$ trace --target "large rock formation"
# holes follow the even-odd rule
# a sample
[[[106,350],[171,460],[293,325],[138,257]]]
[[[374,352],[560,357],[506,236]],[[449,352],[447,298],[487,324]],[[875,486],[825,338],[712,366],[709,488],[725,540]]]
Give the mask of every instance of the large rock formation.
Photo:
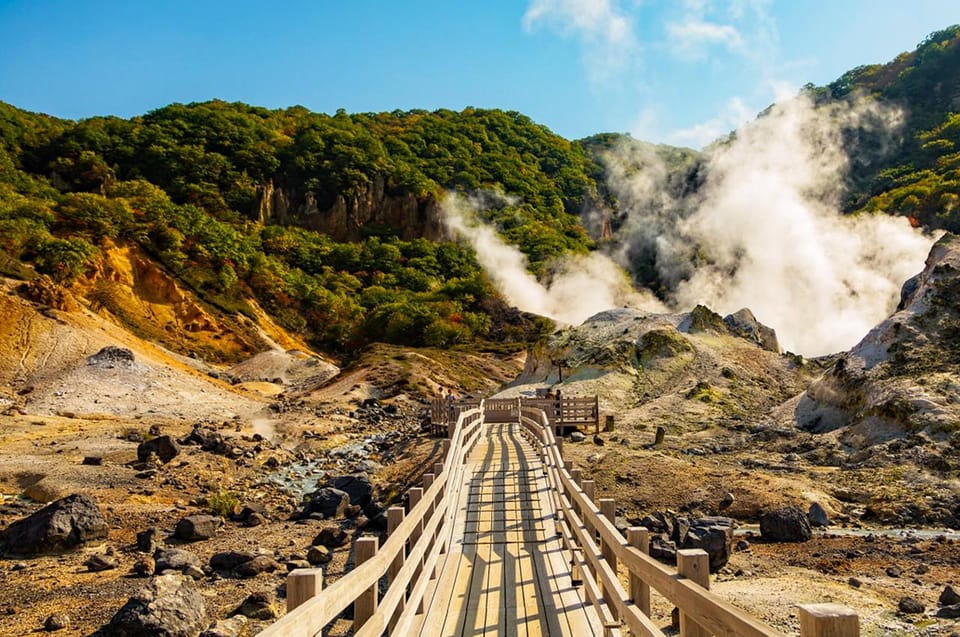
[[[750,311],[745,309],[725,318],[701,305],[686,313],[651,313],[629,308],[612,309],[594,315],[579,326],[562,329],[528,355],[524,372],[509,392],[530,391],[532,386],[556,385],[562,372],[563,386],[559,389],[566,395],[599,395],[601,403],[637,408],[631,411],[619,409],[617,417],[628,428],[633,421],[653,430],[659,425],[674,431],[688,424],[700,427],[703,422],[741,421],[743,413],[763,413],[803,391],[814,373],[798,357],[780,354],[774,331],[760,324]]]
[[[922,273],[905,283],[897,312],[877,326],[854,348],[840,356],[830,370],[810,386],[797,404],[794,414],[797,426],[809,432],[823,433],[837,430],[843,443],[857,450],[883,443],[893,443],[919,436],[929,441],[944,441],[960,429],[960,237],[947,234],[934,245]]]
[[[271,180],[259,187],[255,213],[260,223],[294,224],[327,234],[338,241],[357,241],[363,238],[363,229],[377,228],[389,230],[404,239],[425,238],[436,241],[445,237],[439,201],[433,195],[421,199],[410,193],[392,193],[387,189],[384,176],[374,175],[371,182],[357,188],[356,194],[348,195],[339,192],[329,201],[320,200],[314,191],[300,192],[276,186]]]
[[[177,574],[168,574],[155,577],[151,582],[128,601],[102,630],[102,634],[114,637],[195,637],[205,628],[206,622],[204,597],[193,588],[190,580]]]
[[[28,517],[13,523],[4,531],[0,533],[0,544],[9,554],[28,555],[60,552],[75,548],[88,541],[105,539],[108,534],[109,527],[96,502],[88,495],[74,494],[52,503]]]

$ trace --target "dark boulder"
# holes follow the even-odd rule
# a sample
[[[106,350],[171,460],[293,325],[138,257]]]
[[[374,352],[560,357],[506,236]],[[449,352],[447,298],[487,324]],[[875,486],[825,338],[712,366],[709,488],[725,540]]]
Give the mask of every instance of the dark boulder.
[[[136,538],[138,550],[145,553],[153,553],[159,545],[160,541],[160,532],[158,528],[154,527],[151,527],[143,531],[138,532]]]
[[[825,527],[829,526],[831,522],[827,513],[819,503],[815,502],[810,505],[807,517],[811,525],[815,527]]]
[[[364,507],[371,502],[373,494],[373,486],[366,474],[355,474],[353,475],[338,476],[332,480],[331,485],[334,488],[347,493],[349,500],[349,504]]]
[[[923,604],[913,598],[907,596],[900,599],[898,606],[898,612],[906,614],[919,614],[924,612],[925,608]]]
[[[649,549],[650,556],[664,563],[672,565],[676,565],[676,546],[674,542],[666,538],[666,536],[658,534],[651,537]]]
[[[175,528],[175,537],[185,541],[197,541],[209,539],[214,537],[222,522],[221,518],[209,515],[193,515],[184,518],[179,521]]]
[[[941,593],[938,600],[940,604],[946,606],[960,604],[960,596],[951,585],[946,585],[944,589]]]
[[[154,553],[155,567],[155,571],[161,574],[165,571],[176,571],[184,573],[196,573],[198,570],[202,575],[202,564],[199,557],[195,554],[189,551],[183,549],[169,548],[160,548]]]
[[[107,368],[112,368],[116,366],[129,366],[133,364],[135,360],[134,354],[130,349],[114,346],[107,346],[87,358],[87,364]]]
[[[181,445],[198,445],[204,451],[220,454],[226,454],[229,448],[222,434],[208,427],[203,427],[198,424],[194,426],[193,431],[179,441]]]
[[[334,518],[343,517],[350,500],[349,495],[345,492],[336,488],[324,487],[312,493],[304,507],[303,516],[307,517],[315,513],[322,515],[326,518]]]
[[[760,529],[761,537],[765,540],[781,542],[804,542],[810,540],[812,536],[812,530],[806,515],[799,507],[791,506],[765,512],[760,516]]]
[[[329,548],[336,548],[345,545],[349,540],[346,532],[341,528],[337,526],[327,526],[321,530],[312,543],[314,546],[323,546]]]
[[[707,552],[709,556],[709,569],[711,573],[716,573],[727,564],[730,556],[735,522],[732,518],[715,516],[697,519],[692,522],[681,545],[685,549],[701,549]]]
[[[271,572],[280,569],[280,564],[270,556],[264,555],[258,555],[252,559],[244,562],[235,567],[234,571],[238,576],[246,578],[254,577],[262,573]]]
[[[16,521],[0,534],[0,544],[9,554],[28,555],[60,552],[74,548],[88,541],[106,539],[109,527],[96,502],[89,495],[75,494],[54,502],[26,518]]]
[[[137,451],[138,460],[141,462],[147,461],[151,454],[155,454],[158,459],[163,463],[167,463],[179,454],[180,448],[176,441],[170,435],[162,435],[143,442],[138,446]]]
[[[170,574],[156,577],[126,603],[103,629],[102,633],[109,637],[196,637],[206,626],[204,597],[194,589],[190,581],[177,574]]]
[[[238,566],[255,558],[256,554],[243,551],[226,551],[213,554],[210,559],[209,564],[212,569],[218,571],[232,571]]]

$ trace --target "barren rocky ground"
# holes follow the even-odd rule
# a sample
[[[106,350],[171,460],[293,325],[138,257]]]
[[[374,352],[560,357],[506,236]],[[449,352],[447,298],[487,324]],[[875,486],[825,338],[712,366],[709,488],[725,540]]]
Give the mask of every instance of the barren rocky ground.
[[[284,610],[283,587],[287,569],[322,562],[329,583],[351,568],[351,539],[376,531],[378,508],[402,501],[402,494],[439,455],[440,443],[423,428],[427,399],[446,386],[463,395],[518,395],[557,383],[556,359],[566,359],[565,395],[600,395],[603,422],[612,415],[612,429],[565,446],[566,455],[596,481],[599,495],[616,499],[622,524],[727,515],[739,526],[734,550],[711,584],[721,595],[787,632],[797,630],[795,603],[835,601],[860,610],[864,635],[951,635],[960,631],[957,620],[935,616],[946,586],[960,587],[956,454],[950,442],[915,432],[858,449],[844,430],[809,431],[791,424],[802,394],[836,359],[810,361],[772,351],[758,326],[730,326],[703,307],[687,315],[651,317],[616,311],[572,331],[561,331],[527,356],[376,346],[355,354],[342,370],[271,325],[233,327],[212,321],[190,339],[206,352],[224,338],[235,348],[257,341],[256,347],[220,363],[167,350],[120,328],[110,315],[68,296],[29,301],[10,283],[1,295],[0,352],[0,531],[68,494],[84,493],[94,498],[105,520],[105,534],[70,550],[0,556],[0,635],[22,635],[64,624],[57,635],[91,635],[101,629],[147,582],[161,554],[137,535],[155,527],[154,544],[194,554],[183,567],[202,603],[204,628],[241,610],[251,635]],[[786,505],[807,506],[820,505],[830,522],[801,543],[763,542],[755,525],[764,512]],[[353,504],[327,518],[304,509],[303,497],[343,475],[368,475],[376,508]],[[217,515],[205,539],[185,539],[177,529],[184,517]],[[167,437],[179,442],[175,456],[142,451]],[[327,527],[344,533],[329,549],[313,545]],[[655,603],[658,620],[668,626],[671,607],[662,600]],[[904,597],[915,599],[922,611],[902,612]],[[224,560],[241,560],[257,567],[224,567]],[[346,619],[333,632],[348,632]]]

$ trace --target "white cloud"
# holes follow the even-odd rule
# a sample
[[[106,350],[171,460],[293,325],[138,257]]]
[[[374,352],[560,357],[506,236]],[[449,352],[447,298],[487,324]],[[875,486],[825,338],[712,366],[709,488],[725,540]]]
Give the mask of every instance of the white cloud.
[[[528,31],[533,31],[541,23],[567,37],[572,36],[579,38],[584,48],[584,60],[593,79],[602,80],[609,78],[611,74],[623,69],[639,52],[638,42],[631,19],[621,8],[617,0],[531,0],[523,17],[523,26]]]
[[[669,44],[671,48],[676,55],[697,59],[701,59],[707,56],[709,46],[721,45],[731,51],[741,50],[744,45],[744,39],[736,28],[730,25],[710,22],[697,17],[688,16],[683,22],[668,22],[666,26],[667,33],[670,39]]]

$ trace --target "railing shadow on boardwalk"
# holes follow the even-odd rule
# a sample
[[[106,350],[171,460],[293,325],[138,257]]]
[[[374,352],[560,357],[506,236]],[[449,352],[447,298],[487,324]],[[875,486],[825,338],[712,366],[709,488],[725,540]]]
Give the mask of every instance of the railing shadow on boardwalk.
[[[436,595],[438,570],[450,560],[454,541],[466,539],[453,536],[463,506],[483,508],[482,498],[470,500],[477,476],[468,475],[467,458],[484,433],[505,450],[512,448],[519,459],[515,468],[498,466],[494,443],[487,446],[482,465],[493,469],[492,484],[506,484],[507,475],[521,488],[538,510],[539,527],[520,522],[521,547],[514,547],[506,541],[489,545],[488,557],[473,549],[470,578],[483,583],[510,561],[509,550],[521,551],[530,543],[541,543],[546,550],[529,552],[535,567],[530,574],[551,573],[551,564],[565,563],[572,568],[563,582],[552,576],[536,582],[538,601],[551,598],[555,612],[537,611],[544,634],[584,634],[565,630],[558,616],[570,610],[588,608],[605,637],[615,637],[627,630],[631,635],[658,636],[664,634],[650,618],[650,593],[653,589],[681,610],[681,635],[688,637],[707,635],[773,637],[782,634],[710,592],[707,556],[702,550],[680,551],[678,571],[659,563],[647,556],[647,529],[633,527],[624,538],[614,525],[615,502],[607,498],[594,499],[595,486],[562,457],[562,444],[548,411],[514,399],[514,408],[502,401],[490,405],[491,421],[507,418],[532,446],[537,463],[529,463],[525,443],[485,424],[486,400],[472,408],[459,410],[447,429],[450,438],[443,441],[444,461],[423,475],[423,486],[408,491],[409,512],[398,506],[388,509],[389,535],[381,547],[377,537],[361,537],[355,544],[356,568],[323,591],[321,569],[298,569],[287,575],[287,614],[260,634],[267,637],[320,635],[350,604],[354,607],[354,636],[412,635],[424,624],[424,606]],[[801,637],[859,636],[859,619],[854,611],[834,604],[798,605]],[[468,635],[517,634],[506,618],[519,622],[519,595],[526,595],[527,576],[514,574],[498,591],[488,583],[477,586],[477,593],[507,595],[514,615],[498,618],[497,628],[468,626],[474,587],[456,610],[455,623]],[[492,510],[493,520],[506,524],[507,501],[503,499]],[[530,472],[543,472],[531,484],[544,485],[542,493],[531,488]],[[629,592],[622,587],[617,570],[627,572]],[[437,607],[447,612],[454,609],[451,589],[449,601]],[[465,500],[460,489],[469,484]],[[504,528],[504,540],[513,536]]]

